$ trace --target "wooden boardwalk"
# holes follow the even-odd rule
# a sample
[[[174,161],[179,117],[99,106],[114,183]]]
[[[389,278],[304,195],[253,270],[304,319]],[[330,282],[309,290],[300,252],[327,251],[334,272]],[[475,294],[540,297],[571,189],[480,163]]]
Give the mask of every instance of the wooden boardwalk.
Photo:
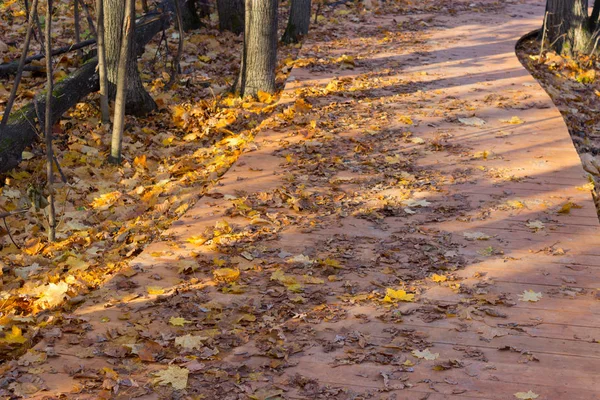
[[[205,371],[191,375],[187,390],[217,399],[257,398],[344,399],[514,399],[515,393],[532,391],[541,400],[600,400],[600,229],[587,181],[563,120],[544,91],[518,62],[513,49],[520,36],[538,27],[544,11],[544,1],[526,1],[499,11],[462,12],[454,16],[376,16],[331,32],[330,41],[310,41],[302,48],[304,58],[354,56],[354,68],[322,67],[317,60],[293,71],[282,101],[298,112],[293,122],[258,138],[252,151],[247,152],[214,189],[165,234],[165,241],[152,245],[132,263],[139,273],[131,279],[142,289],[148,285],[175,286],[182,284],[176,266],[194,250],[204,257],[244,257],[256,266],[242,271],[241,282],[248,286],[242,295],[202,287],[202,299],[136,308],[140,299],[119,307],[105,306],[108,297],[121,293],[116,279],[75,313],[88,318],[92,328],[87,337],[122,326],[123,314],[137,313],[153,320],[145,335],[161,332],[166,342],[173,327],[155,316],[185,316],[202,333],[211,325],[232,334],[243,329],[245,339],[220,349],[219,357],[200,358],[238,377],[236,385]],[[89,344],[55,340],[58,357],[48,361],[56,370],[39,374],[47,383],[51,395],[68,392],[82,380],[61,372],[65,364],[98,366],[98,360],[77,357]],[[224,220],[237,229],[255,232],[255,238],[232,247],[194,247],[184,240]],[[235,325],[241,320],[208,324],[207,317],[195,314],[188,303],[220,304],[223,314],[254,313],[256,328]],[[261,219],[272,218],[272,225],[231,213],[235,197],[263,199]],[[300,278],[308,274],[325,281],[318,285],[305,284],[300,293],[290,293],[272,274],[278,270]],[[416,295],[415,302],[382,303],[386,288],[403,288]],[[312,105],[308,120],[318,115],[319,133],[312,135],[300,115],[299,97]],[[146,363],[142,373],[133,363],[128,371],[142,381],[165,365]],[[127,387],[120,398],[171,398],[166,392],[142,393]],[[284,210],[266,194],[285,193],[299,207]],[[428,25],[410,39],[393,35],[406,27]],[[519,299],[526,290],[543,295],[535,303]],[[412,352],[428,350],[439,356],[434,360],[421,359]],[[98,398],[84,390],[66,398]],[[323,259],[337,260],[341,268],[323,263]],[[433,273],[448,278],[443,282],[433,282]],[[106,356],[105,364],[116,369],[114,360]],[[277,225],[276,236],[263,226]],[[209,274],[197,273],[200,283]],[[170,255],[156,258],[166,248]]]

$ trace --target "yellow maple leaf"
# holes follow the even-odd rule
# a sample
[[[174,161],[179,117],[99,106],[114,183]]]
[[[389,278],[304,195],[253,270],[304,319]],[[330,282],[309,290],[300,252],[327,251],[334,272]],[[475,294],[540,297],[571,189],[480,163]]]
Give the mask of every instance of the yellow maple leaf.
[[[156,286],[147,286],[146,289],[147,289],[147,293],[151,295],[160,295],[165,293],[165,292],[164,288]]]
[[[260,102],[267,104],[271,104],[274,100],[273,95],[269,93],[259,90],[257,94],[257,97]]]
[[[225,265],[226,261],[217,257],[214,257],[213,260],[213,264],[218,267],[223,267],[221,266]]]
[[[400,289],[396,290],[387,287],[386,291],[386,295],[382,301],[388,303],[394,303],[398,301],[413,302],[415,295],[413,294],[409,294],[405,291]]]
[[[122,193],[118,191],[112,191],[114,192],[105,193],[100,196],[95,198],[90,205],[92,208],[97,209],[101,211],[107,209],[117,201],[122,195]]]
[[[233,282],[237,280],[238,279],[240,275],[240,271],[236,269],[232,268],[220,268],[213,271],[213,275],[215,280],[217,281],[224,282]]]
[[[572,208],[579,209],[583,207],[579,205],[570,201],[566,203],[557,211],[557,213],[562,214],[569,214]]]
[[[294,110],[299,113],[304,113],[310,111],[312,107],[312,105],[308,103],[302,98],[299,98],[295,101],[294,106]]]
[[[194,235],[196,236],[192,236],[186,239],[186,241],[194,245],[198,245],[199,246],[204,244],[207,240],[206,238],[205,238],[201,235]]]
[[[408,116],[407,116],[404,115],[399,117],[399,121],[407,125],[411,125],[413,124],[413,120]]]
[[[443,275],[433,274],[431,277],[432,281],[437,282],[439,283],[444,282],[447,280],[447,277]]]
[[[342,269],[343,267],[340,263],[339,261],[329,258],[328,258],[322,261],[322,263],[323,265],[331,267],[338,269]]]
[[[6,343],[15,344],[22,344],[26,342],[28,340],[23,336],[22,335],[22,331],[19,327],[15,326],[13,326],[11,332],[7,333],[6,334],[4,338],[0,339],[0,341],[2,341]]]
[[[182,327],[186,324],[192,323],[193,322],[185,319],[186,318],[180,317],[171,317],[169,321],[170,324],[174,326],[182,326]]]
[[[140,156],[137,156],[134,158],[133,165],[136,167],[143,169],[147,168],[147,156],[144,154]]]

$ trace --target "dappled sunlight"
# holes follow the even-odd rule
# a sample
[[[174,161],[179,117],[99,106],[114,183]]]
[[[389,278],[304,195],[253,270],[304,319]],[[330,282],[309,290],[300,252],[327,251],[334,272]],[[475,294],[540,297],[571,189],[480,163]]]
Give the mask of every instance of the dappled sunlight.
[[[64,315],[53,310],[56,322],[39,329],[39,343],[21,358],[17,367],[23,376],[43,379],[49,393],[87,396],[112,395],[101,387],[118,382],[121,398],[224,397],[341,399],[396,395],[402,398],[513,398],[518,393],[533,393],[541,398],[587,400],[598,395],[595,370],[600,353],[596,342],[600,329],[596,290],[600,284],[600,231],[590,185],[559,112],[512,51],[520,35],[536,27],[544,6],[535,0],[502,6],[486,1],[473,6],[459,3],[459,12],[430,12],[425,3],[414,15],[393,15],[397,2],[382,6],[388,13],[371,12],[358,6],[329,11],[306,40],[279,100],[263,93],[259,102],[223,96],[215,104],[189,103],[172,110],[178,136],[163,146],[185,149],[186,134],[224,149],[202,164],[204,147],[177,155],[177,176],[188,180],[156,195],[156,205],[167,199],[169,207],[153,209],[154,232],[139,249],[128,239],[127,265],[107,271],[100,284],[75,293],[57,285],[48,287],[74,302]],[[144,230],[125,232],[120,208],[140,204],[139,193],[107,194],[90,200],[92,208],[112,215],[105,241],[138,237]],[[171,212],[198,174],[207,174],[193,202],[176,213]],[[160,383],[155,373],[186,375],[184,390]],[[145,168],[139,160],[127,168],[143,171],[146,180],[163,170],[149,157]],[[65,252],[89,244],[82,238],[62,245]]]

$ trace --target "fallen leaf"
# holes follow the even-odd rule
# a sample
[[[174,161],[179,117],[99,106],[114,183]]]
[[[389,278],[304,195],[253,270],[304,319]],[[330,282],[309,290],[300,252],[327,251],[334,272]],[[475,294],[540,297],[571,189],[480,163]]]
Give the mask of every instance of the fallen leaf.
[[[480,127],[486,124],[486,123],[487,122],[480,118],[476,117],[473,117],[469,118],[458,118],[459,122],[460,122],[465,125],[472,126]]]
[[[571,209],[575,208],[576,209],[580,209],[583,207],[575,203],[568,201],[570,202],[565,203],[557,212],[557,213],[562,214],[569,214],[571,210]]]
[[[527,392],[518,392],[513,395],[518,399],[523,400],[531,400],[536,399],[540,396],[539,395],[530,390]]]
[[[195,336],[188,334],[184,336],[180,336],[175,338],[175,344],[184,348],[189,349],[201,349],[203,346],[203,341],[207,340],[209,337],[199,336]]]
[[[405,291],[400,289],[396,290],[387,287],[386,291],[386,295],[382,301],[388,303],[394,303],[398,301],[413,302],[415,295],[413,294],[409,294]]]
[[[404,115],[399,117],[399,121],[407,125],[411,125],[413,124],[413,120],[408,116],[404,116]]]
[[[535,231],[540,230],[545,228],[545,226],[543,222],[539,220],[532,220],[534,221],[530,221],[525,225],[529,228]]]
[[[154,383],[163,386],[170,385],[176,390],[182,390],[186,388],[188,379],[189,371],[188,369],[173,365],[171,365],[165,370],[159,371],[153,374],[155,375]]]
[[[148,294],[153,295],[161,295],[165,293],[165,292],[164,288],[156,286],[147,286],[146,289]]]
[[[169,321],[170,324],[174,326],[182,326],[182,327],[186,324],[192,323],[192,321],[189,321],[182,317],[171,317]]]
[[[521,124],[525,122],[522,120],[517,116],[514,116],[507,120],[500,120],[501,122],[509,124]]]
[[[412,353],[416,358],[428,360],[434,360],[438,358],[439,357],[439,353],[431,353],[429,349],[426,349],[422,351],[417,350],[413,350]]]
[[[16,326],[12,326],[12,331],[5,334],[4,338],[1,338],[0,341],[3,342],[11,344],[22,344],[26,342],[27,340],[28,339],[23,336],[22,335],[22,330],[18,327]]]
[[[236,281],[239,277],[240,275],[240,271],[236,269],[230,268],[218,268],[220,269],[213,270],[213,276],[216,281],[223,282],[232,282]]]
[[[467,240],[487,240],[491,238],[492,237],[482,232],[464,232],[463,235]]]
[[[519,300],[521,301],[536,302],[540,300],[543,296],[542,293],[531,291],[533,290],[525,290],[523,294],[519,295]]]
[[[435,274],[431,276],[432,281],[440,283],[440,282],[444,282],[447,280],[447,276]]]

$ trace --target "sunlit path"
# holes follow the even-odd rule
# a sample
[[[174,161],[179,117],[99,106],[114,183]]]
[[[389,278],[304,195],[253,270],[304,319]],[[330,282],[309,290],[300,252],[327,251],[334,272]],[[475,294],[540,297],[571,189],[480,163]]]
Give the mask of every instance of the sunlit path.
[[[225,399],[497,399],[600,400],[600,305],[596,294],[600,287],[600,228],[587,180],[563,120],[545,92],[520,64],[513,50],[519,37],[539,27],[545,2],[533,0],[496,7],[491,2],[457,14],[367,15],[363,20],[339,25],[326,40],[318,41],[309,35],[280,102],[279,124],[258,137],[217,185],[162,236],[131,263],[130,269],[93,294],[72,316],[72,331],[40,341],[38,351],[53,343],[56,357],[47,359],[50,366],[39,373],[51,394],[68,393],[67,398],[98,398],[102,388],[85,388],[86,380],[122,379],[119,398],[177,398],[171,387],[158,385],[152,373],[176,366],[189,370],[186,393],[192,398]]]

